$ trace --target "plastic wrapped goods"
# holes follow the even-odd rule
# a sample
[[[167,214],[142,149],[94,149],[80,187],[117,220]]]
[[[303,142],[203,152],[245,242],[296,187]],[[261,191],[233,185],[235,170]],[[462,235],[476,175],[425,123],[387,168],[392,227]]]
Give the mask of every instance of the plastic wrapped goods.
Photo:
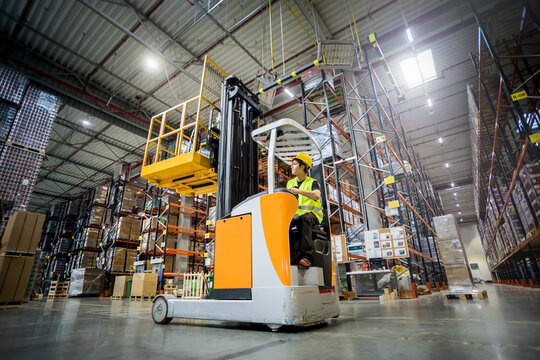
[[[445,265],[445,269],[448,281],[449,292],[464,292],[473,290],[473,284],[464,247],[453,215],[446,215],[433,218],[437,235],[437,242],[441,257]]]
[[[90,295],[94,295],[98,296],[103,290],[104,281],[105,277],[105,270],[100,269],[88,268],[80,268],[78,269],[74,269],[71,275],[69,291],[68,292],[68,296]]]

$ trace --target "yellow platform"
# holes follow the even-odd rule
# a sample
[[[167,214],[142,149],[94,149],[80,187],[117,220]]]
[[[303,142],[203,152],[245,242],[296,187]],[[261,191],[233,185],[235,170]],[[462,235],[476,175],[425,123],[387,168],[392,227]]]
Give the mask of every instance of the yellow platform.
[[[173,107],[151,118],[141,173],[141,177],[146,178],[149,184],[165,188],[173,188],[180,194],[187,196],[215,193],[217,186],[217,174],[211,166],[211,160],[203,155],[207,137],[214,110],[219,110],[222,82],[228,75],[206,55],[204,64],[199,95]]]
[[[215,192],[217,180],[217,173],[210,166],[210,160],[197,152],[190,152],[165,160],[152,164],[144,166],[141,171],[141,177],[146,178],[151,185],[167,188],[174,188],[180,194],[187,196],[193,196]]]

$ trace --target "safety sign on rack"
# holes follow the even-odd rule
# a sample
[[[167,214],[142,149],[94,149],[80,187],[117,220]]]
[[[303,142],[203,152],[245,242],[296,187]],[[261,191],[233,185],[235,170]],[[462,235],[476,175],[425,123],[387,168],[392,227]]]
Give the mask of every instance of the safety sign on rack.
[[[524,90],[511,94],[511,97],[514,102],[528,97],[528,96],[525,90]]]
[[[385,228],[365,231],[364,236],[365,241],[366,257],[368,258],[375,258],[392,259],[409,257],[408,243],[407,243],[405,227],[401,226],[402,227]]]

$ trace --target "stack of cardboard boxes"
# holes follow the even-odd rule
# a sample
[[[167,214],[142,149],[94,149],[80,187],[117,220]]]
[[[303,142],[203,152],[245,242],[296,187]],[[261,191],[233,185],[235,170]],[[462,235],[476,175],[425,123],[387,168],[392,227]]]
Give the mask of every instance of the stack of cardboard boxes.
[[[399,298],[398,294],[396,289],[385,288],[384,290],[384,294],[382,296],[383,300],[387,301],[398,300]]]
[[[6,229],[2,238],[0,257],[0,303],[20,302],[23,301],[34,261],[34,259],[45,217],[43,214],[29,213],[21,211],[16,211],[10,218],[7,224]]]

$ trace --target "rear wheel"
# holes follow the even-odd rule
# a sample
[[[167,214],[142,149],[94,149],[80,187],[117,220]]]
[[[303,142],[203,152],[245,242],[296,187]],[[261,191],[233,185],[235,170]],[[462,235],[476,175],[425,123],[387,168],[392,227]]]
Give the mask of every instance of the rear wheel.
[[[152,310],[152,317],[155,323],[160,324],[168,324],[172,319],[171,317],[167,317],[168,311],[168,304],[167,300],[163,297],[159,297],[154,300]]]

